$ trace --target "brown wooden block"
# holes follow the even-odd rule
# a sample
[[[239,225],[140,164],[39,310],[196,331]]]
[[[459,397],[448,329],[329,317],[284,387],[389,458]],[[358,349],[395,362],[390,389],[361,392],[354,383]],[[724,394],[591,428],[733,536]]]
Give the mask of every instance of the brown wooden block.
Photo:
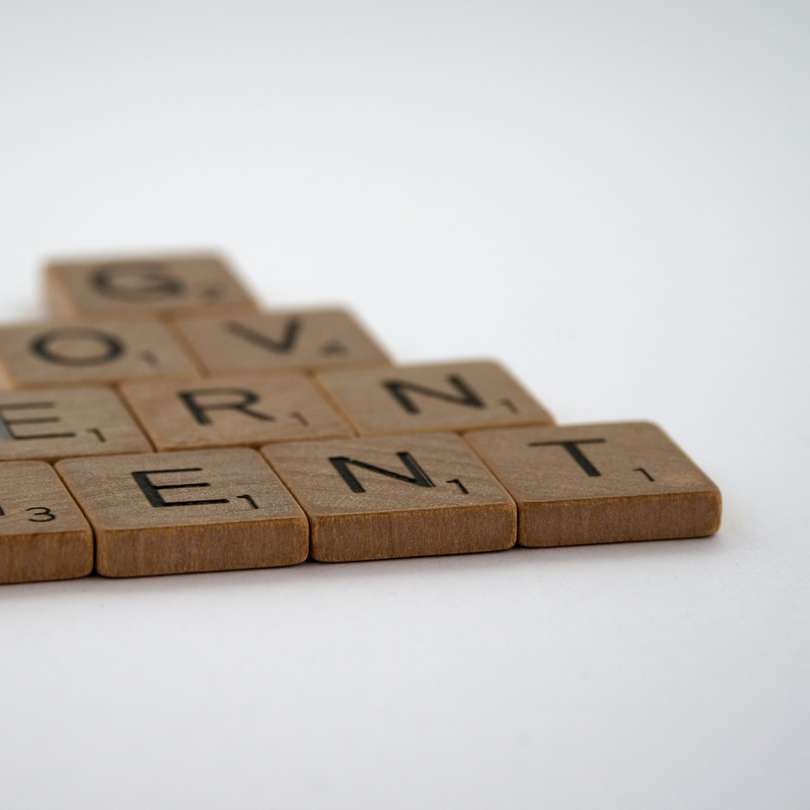
[[[476,431],[464,436],[517,501],[519,512],[519,545],[534,547],[711,536],[720,527],[721,497],[718,488],[660,428],[646,421],[552,427],[524,428]]]
[[[313,309],[307,310],[245,314],[214,318],[178,318],[174,324],[204,370],[210,374],[250,371],[310,371],[340,367],[373,366],[389,363],[388,357],[350,313],[341,309]]]
[[[255,303],[222,258],[213,254],[202,253],[185,255],[177,254],[58,260],[51,261],[44,269],[45,291],[51,313],[57,317],[71,318],[120,317],[144,317],[185,313],[204,310],[215,312],[246,308],[255,310]]]
[[[241,374],[193,380],[157,382],[129,382],[121,386],[121,393],[159,450],[169,450],[241,445],[258,446],[271,442],[346,437],[354,435],[346,420],[331,406],[310,379],[300,374],[257,375]]]
[[[196,367],[166,326],[155,320],[123,320],[118,322],[102,321],[31,323],[0,327],[0,375],[5,388],[16,388],[115,383],[128,379],[191,376],[198,374]]]
[[[462,361],[453,363],[410,365],[373,369],[326,372],[317,375],[316,379],[345,414],[360,435],[379,435],[414,432],[461,431],[477,428],[525,424],[547,424],[553,421],[549,413],[498,363],[486,361]]]
[[[309,516],[311,528],[311,552],[313,559],[333,562],[501,550],[513,547],[516,537],[516,508],[511,498],[460,437],[450,434],[424,434],[417,436],[364,438],[270,445],[262,451]]]
[[[88,575],[93,569],[93,534],[84,516],[52,468],[47,463],[36,461],[0,462],[0,580],[1,584],[76,578]]]
[[[71,456],[102,455],[132,452],[147,452],[153,450],[151,445],[118,396],[108,388],[96,387],[92,388],[63,388],[26,391],[0,392],[0,461],[41,459],[50,461]]]
[[[306,516],[257,451],[245,448],[231,448],[62,460],[55,466],[86,514],[96,533],[96,571],[105,576],[131,576],[272,567],[293,564],[306,560],[308,549],[308,528]]]

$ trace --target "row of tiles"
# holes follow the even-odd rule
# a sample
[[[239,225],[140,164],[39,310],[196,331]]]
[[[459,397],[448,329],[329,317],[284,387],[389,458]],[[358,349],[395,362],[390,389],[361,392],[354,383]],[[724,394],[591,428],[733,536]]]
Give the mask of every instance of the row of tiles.
[[[250,372],[318,371],[386,365],[392,360],[351,313],[339,307],[270,312],[239,311],[227,314],[164,320],[101,318],[12,324],[0,328],[0,382],[5,389],[90,384],[114,384],[124,381]]]
[[[717,487],[661,429],[651,423],[636,422],[569,426],[533,426],[479,430],[464,434],[431,433],[271,444],[261,449],[232,448],[71,458],[52,466],[37,461],[0,462],[0,580],[14,582],[81,577],[95,570],[105,576],[129,576],[283,566],[311,559],[334,562],[503,550],[518,544],[530,547],[709,536],[720,526],[721,498]]]
[[[461,362],[452,364],[430,364],[327,372],[321,375],[244,373],[200,379],[133,381],[122,384],[118,390],[99,387],[72,387],[0,392],[0,460],[53,460],[73,456],[237,446],[257,447],[272,442],[417,432],[462,431],[479,428],[552,423],[551,416],[502,365],[491,362]]]

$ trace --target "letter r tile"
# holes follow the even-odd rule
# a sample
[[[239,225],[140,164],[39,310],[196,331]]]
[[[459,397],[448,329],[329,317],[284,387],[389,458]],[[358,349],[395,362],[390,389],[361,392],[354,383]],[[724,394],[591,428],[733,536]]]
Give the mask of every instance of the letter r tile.
[[[263,453],[306,512],[310,520],[312,558],[332,562],[502,550],[514,546],[516,535],[516,508],[510,496],[458,435],[440,433],[276,444],[263,448]]]
[[[244,373],[193,380],[130,382],[121,386],[121,392],[159,451],[226,446],[258,446],[272,442],[345,437],[354,435],[346,420],[330,405],[311,379],[302,374],[273,374],[261,375]],[[2,416],[2,399],[0,395],[0,416]]]
[[[718,488],[659,427],[646,421],[549,427],[493,429],[465,433],[465,438],[515,499],[519,512],[519,545],[536,547],[711,536],[718,529],[721,515],[721,497]]]
[[[105,576],[131,576],[272,567],[302,562],[308,555],[308,524],[303,511],[257,451],[245,448],[222,449],[124,455],[60,461],[55,467],[83,510],[96,533],[96,571]]]

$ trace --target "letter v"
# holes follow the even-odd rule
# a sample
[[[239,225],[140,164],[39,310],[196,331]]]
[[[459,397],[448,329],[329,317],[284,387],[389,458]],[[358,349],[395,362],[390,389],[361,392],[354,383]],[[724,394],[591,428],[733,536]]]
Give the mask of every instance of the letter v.
[[[262,349],[277,353],[288,353],[295,347],[301,328],[301,320],[294,317],[287,320],[280,340],[277,340],[235,321],[228,321],[225,326],[226,331],[251,343]]]

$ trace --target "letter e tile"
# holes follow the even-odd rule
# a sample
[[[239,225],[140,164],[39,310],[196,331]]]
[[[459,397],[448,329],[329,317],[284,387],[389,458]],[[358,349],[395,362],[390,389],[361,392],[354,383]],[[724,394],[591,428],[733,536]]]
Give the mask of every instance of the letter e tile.
[[[96,532],[97,572],[107,576],[129,576],[271,567],[298,563],[306,559],[308,551],[308,528],[306,516],[257,451],[245,448],[125,455],[60,461],[56,468],[84,511]]]

